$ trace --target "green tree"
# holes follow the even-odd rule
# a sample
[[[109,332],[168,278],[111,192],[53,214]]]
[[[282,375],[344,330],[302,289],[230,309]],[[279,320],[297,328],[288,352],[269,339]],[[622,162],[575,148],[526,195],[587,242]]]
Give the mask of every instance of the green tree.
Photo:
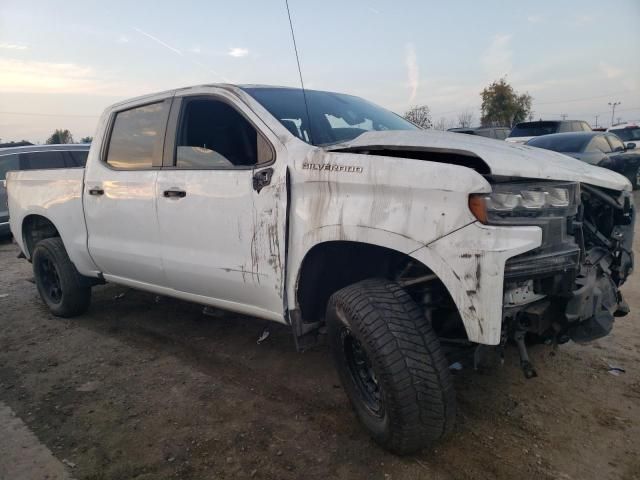
[[[403,116],[407,120],[413,123],[419,127],[423,129],[429,129],[433,127],[430,110],[427,105],[423,105],[419,106],[414,106],[407,111]]]
[[[56,129],[54,133],[47,139],[46,144],[68,144],[74,142],[73,137],[71,133],[68,129]]]
[[[517,123],[525,121],[531,112],[532,102],[532,98],[528,93],[518,94],[510,84],[508,84],[505,77],[493,82],[481,92],[482,103],[481,110],[481,122],[482,126],[507,126],[511,127]]]
[[[87,136],[82,138],[81,138],[80,142],[83,143],[92,143],[93,137],[91,136]]]

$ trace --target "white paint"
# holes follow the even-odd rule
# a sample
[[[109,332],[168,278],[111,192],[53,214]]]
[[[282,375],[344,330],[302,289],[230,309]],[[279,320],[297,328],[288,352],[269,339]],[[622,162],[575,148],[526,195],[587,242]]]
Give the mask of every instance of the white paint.
[[[490,183],[475,171],[465,167],[420,160],[332,151],[341,148],[405,148],[458,153],[480,157],[496,175],[584,182],[617,190],[629,189],[629,182],[619,175],[552,152],[477,137],[444,132],[371,132],[333,148],[316,148],[296,138],[243,90],[227,85],[194,87],[143,97],[113,106],[103,114],[89,155],[84,188],[102,185],[106,195],[95,198],[84,195],[87,230],[82,222],[82,171],[57,170],[11,173],[8,178],[12,229],[22,249],[21,219],[31,212],[46,216],[58,227],[70,256],[81,273],[93,276],[102,270],[106,280],[272,320],[284,322],[285,308],[297,309],[296,292],[301,264],[311,248],[324,242],[340,240],[374,244],[411,255],[438,275],[453,297],[471,340],[488,344],[499,343],[502,317],[504,265],[507,259],[541,245],[541,230],[537,227],[491,227],[478,224],[468,208],[469,193],[490,192]],[[276,154],[272,183],[257,194],[251,186],[253,170],[231,170],[123,172],[106,169],[99,158],[109,116],[115,110],[178,95],[219,95],[231,102],[249,118],[273,146]],[[165,199],[161,192],[174,186],[188,192],[184,199]],[[345,168],[303,168],[307,165],[328,165]],[[289,231],[285,232],[285,209],[289,208]],[[288,232],[287,262],[283,246]],[[287,171],[291,196],[287,199]]]

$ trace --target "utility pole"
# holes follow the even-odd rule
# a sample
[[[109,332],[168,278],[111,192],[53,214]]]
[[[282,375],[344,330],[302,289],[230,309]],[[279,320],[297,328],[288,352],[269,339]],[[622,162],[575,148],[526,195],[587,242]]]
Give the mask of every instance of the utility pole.
[[[617,121],[616,124],[621,124],[622,122],[622,117],[617,117]]]
[[[595,115],[595,128],[598,128],[598,119],[599,115]]]
[[[568,116],[568,114],[564,113],[563,113],[560,115],[562,120],[566,120]]]
[[[615,110],[616,106],[621,104],[621,102],[617,101],[619,102],[608,102],[608,104],[611,108],[612,107],[611,126],[615,125],[614,124]]]

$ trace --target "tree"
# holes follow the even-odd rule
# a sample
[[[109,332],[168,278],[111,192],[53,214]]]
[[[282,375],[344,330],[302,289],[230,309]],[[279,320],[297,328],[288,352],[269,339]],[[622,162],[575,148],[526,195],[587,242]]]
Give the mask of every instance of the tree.
[[[433,128],[436,130],[446,131],[447,130],[454,127],[454,122],[444,117],[440,117],[440,119],[434,123]]]
[[[459,113],[457,117],[458,121],[458,127],[465,128],[470,128],[474,120],[474,112],[470,110],[466,110],[460,113]]]
[[[46,144],[68,144],[74,142],[73,137],[71,133],[68,129],[63,130],[61,129],[56,129],[54,133],[47,139]]]
[[[82,138],[81,138],[80,142],[83,143],[92,143],[93,137],[91,136],[87,136]]]
[[[532,98],[528,93],[518,94],[504,77],[492,83],[481,92],[482,103],[481,110],[481,122],[482,126],[512,126],[527,119],[531,110],[532,102]]]
[[[423,129],[429,129],[433,127],[430,110],[427,105],[423,105],[419,106],[414,106],[404,113],[404,118],[413,123],[419,127]]]

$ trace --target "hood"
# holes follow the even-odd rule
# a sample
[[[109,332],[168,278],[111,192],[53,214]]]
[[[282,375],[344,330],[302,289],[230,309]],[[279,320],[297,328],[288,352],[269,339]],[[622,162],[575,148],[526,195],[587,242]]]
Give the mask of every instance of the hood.
[[[593,166],[559,153],[519,144],[505,142],[472,135],[462,135],[455,133],[430,130],[421,131],[374,131],[365,133],[349,141],[324,148],[331,151],[396,150],[417,150],[459,154],[479,158],[486,163],[493,175],[529,178],[580,182],[619,191],[632,189],[630,183],[625,177],[609,170]]]

